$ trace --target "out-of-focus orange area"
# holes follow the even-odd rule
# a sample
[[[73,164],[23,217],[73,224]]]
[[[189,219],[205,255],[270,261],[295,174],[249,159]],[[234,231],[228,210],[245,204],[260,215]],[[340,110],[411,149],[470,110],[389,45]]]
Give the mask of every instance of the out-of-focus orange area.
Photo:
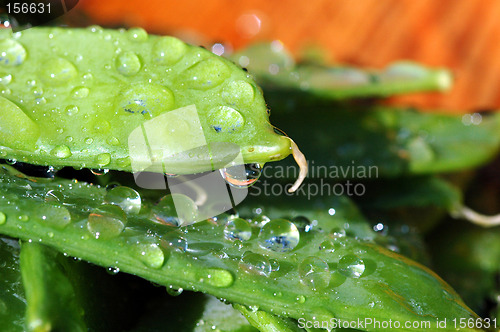
[[[280,1],[260,0],[244,1],[224,0],[194,1],[151,0],[147,1],[131,0],[82,0],[77,8],[85,12],[93,23],[109,26],[117,25],[140,26],[153,33],[172,34],[184,36],[202,36],[199,43],[218,42],[228,44],[237,49],[255,41],[280,39],[296,55],[313,46],[323,50],[327,61],[379,68],[393,61],[403,59],[414,60],[430,66],[441,66],[450,68],[455,76],[454,88],[446,94],[430,93],[409,95],[390,99],[391,103],[413,105],[422,108],[436,108],[458,112],[500,108],[500,0],[355,0],[296,0]]]

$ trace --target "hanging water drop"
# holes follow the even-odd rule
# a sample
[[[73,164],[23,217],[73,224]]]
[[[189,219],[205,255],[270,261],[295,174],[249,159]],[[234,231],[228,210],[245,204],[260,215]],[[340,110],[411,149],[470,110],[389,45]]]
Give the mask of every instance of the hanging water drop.
[[[338,267],[338,271],[342,274],[347,277],[354,278],[360,278],[363,274],[365,270],[365,264],[363,260],[355,255],[349,254],[344,256],[339,260]]]
[[[259,178],[262,172],[262,167],[256,163],[251,164],[245,164],[244,166],[240,165],[221,169],[220,172],[222,176],[227,183],[233,187],[238,188],[246,188],[254,184]]]
[[[300,280],[303,284],[311,288],[312,290],[323,289],[327,287],[330,281],[330,272],[328,264],[320,258],[314,256],[310,256],[305,259],[299,264],[298,269]]]
[[[183,290],[183,288],[174,288],[171,284],[170,286],[165,289],[167,289],[167,293],[171,296],[178,296],[182,294]]]
[[[293,250],[298,245],[300,237],[300,233],[295,225],[289,221],[284,219],[274,219],[262,227],[258,237],[259,245],[264,248],[279,252],[285,252]]]
[[[246,241],[250,239],[252,235],[252,228],[250,224],[247,220],[241,218],[236,217],[230,218],[227,222],[224,230],[225,238],[232,241],[237,240]]]
[[[141,198],[139,193],[135,190],[131,188],[124,186],[117,186],[108,191],[104,199],[105,203],[117,205],[121,207],[125,213],[135,214],[139,214],[141,207]]]

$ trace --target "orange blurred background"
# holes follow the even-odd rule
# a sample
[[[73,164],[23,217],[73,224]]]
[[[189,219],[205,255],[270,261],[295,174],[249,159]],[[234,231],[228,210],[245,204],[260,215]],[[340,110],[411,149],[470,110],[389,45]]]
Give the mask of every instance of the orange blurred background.
[[[500,108],[500,1],[496,0],[330,0],[288,1],[256,0],[249,1],[217,0],[202,1],[190,0],[179,1],[165,0],[81,0],[77,7],[87,17],[89,22],[108,26],[141,26],[151,33],[175,35],[194,43],[207,46],[216,41],[237,49],[255,41],[268,40],[281,40],[298,58],[308,48],[320,49],[328,63],[346,63],[365,67],[380,68],[394,61],[404,59],[417,61],[429,66],[449,67],[456,79],[453,89],[446,94],[432,93],[414,94],[390,99],[391,103],[416,106],[420,108],[436,108],[444,111],[460,113],[480,110]]]

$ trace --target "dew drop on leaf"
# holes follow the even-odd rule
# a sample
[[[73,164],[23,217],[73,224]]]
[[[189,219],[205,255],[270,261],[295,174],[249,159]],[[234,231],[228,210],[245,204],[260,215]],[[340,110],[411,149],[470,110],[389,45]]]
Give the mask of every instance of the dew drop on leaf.
[[[198,214],[198,208],[192,199],[187,196],[180,194],[171,194],[163,197],[156,205],[152,207],[153,221],[163,224],[174,226],[183,226],[194,222]]]
[[[234,278],[231,272],[227,270],[218,268],[211,268],[207,269],[204,269],[196,272],[196,275],[199,281],[215,287],[222,288],[226,288],[231,286],[234,282]]]
[[[125,213],[135,214],[139,214],[141,207],[141,198],[139,193],[135,190],[129,187],[123,186],[117,186],[109,190],[106,195],[104,199],[105,203],[112,204],[116,205],[121,207]]]
[[[107,239],[119,236],[125,227],[126,220],[126,216],[122,209],[118,206],[110,204],[106,204],[98,207],[88,216],[87,228],[92,235],[97,239]]]
[[[354,278],[358,278],[362,276],[365,270],[365,264],[362,259],[355,255],[349,254],[344,256],[339,260],[338,267],[338,271],[343,275],[347,277]]]
[[[255,274],[264,276],[269,277],[271,270],[271,265],[269,261],[265,256],[255,253],[250,252],[246,252],[242,257],[239,263],[239,268],[246,272],[251,274]]]
[[[308,232],[311,230],[312,230],[313,226],[311,222],[307,217],[303,216],[297,216],[293,218],[292,221],[296,226],[299,230],[299,231]]]
[[[24,47],[18,42],[12,39],[2,39],[0,42],[0,65],[7,67],[11,67],[21,65],[24,61],[26,57],[27,53]]]
[[[158,244],[154,243],[137,243],[132,246],[134,251],[135,256],[138,257],[141,262],[147,266],[154,269],[158,269],[162,267],[164,263],[165,259],[165,255],[164,255],[163,251]]]
[[[226,224],[224,231],[225,238],[232,241],[237,240],[246,241],[250,239],[252,235],[252,228],[250,224],[247,220],[238,217],[234,217],[229,219]]]
[[[0,212],[0,225],[2,225],[6,223],[6,219],[7,219],[5,214],[2,212]]]
[[[258,239],[261,247],[278,252],[287,252],[293,250],[298,245],[300,238],[300,233],[295,225],[286,219],[274,219],[263,226],[260,231]]]
[[[33,216],[33,220],[45,225],[51,227],[62,229],[68,225],[71,221],[71,217],[69,212],[64,206],[51,204],[52,203],[47,203],[43,205],[36,208],[36,212]]]
[[[64,159],[69,157],[72,155],[71,151],[68,146],[64,145],[58,145],[52,149],[50,153],[54,156],[58,158]]]
[[[301,283],[309,287],[313,290],[322,289],[327,287],[330,281],[330,272],[328,264],[320,258],[314,256],[310,256],[305,259],[299,264],[298,269],[300,279]]]
[[[129,51],[119,54],[116,59],[115,64],[117,71],[124,76],[131,76],[137,74],[141,68],[141,62],[138,56],[134,52]]]

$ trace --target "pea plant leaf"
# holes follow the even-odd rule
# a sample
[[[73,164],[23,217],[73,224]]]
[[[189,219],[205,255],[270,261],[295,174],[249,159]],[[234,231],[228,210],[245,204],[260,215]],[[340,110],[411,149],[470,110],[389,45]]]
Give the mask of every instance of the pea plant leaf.
[[[284,219],[274,219],[263,225],[225,214],[181,229],[173,227],[167,221],[174,216],[157,213],[155,202],[141,200],[139,211],[130,208],[131,204],[137,207],[137,200],[116,199],[116,195],[109,196],[105,188],[68,180],[31,178],[26,177],[4,165],[0,174],[0,188],[1,234],[41,243],[67,254],[106,267],[113,267],[165,286],[203,292],[224,300],[284,317],[312,322],[329,321],[333,318],[344,320],[370,319],[418,322],[430,321],[435,325],[436,319],[471,318],[477,317],[448,285],[430,270],[402,256],[378,246],[374,242],[319,230],[300,232],[294,224]],[[365,331],[377,330],[372,326],[364,326]]]

